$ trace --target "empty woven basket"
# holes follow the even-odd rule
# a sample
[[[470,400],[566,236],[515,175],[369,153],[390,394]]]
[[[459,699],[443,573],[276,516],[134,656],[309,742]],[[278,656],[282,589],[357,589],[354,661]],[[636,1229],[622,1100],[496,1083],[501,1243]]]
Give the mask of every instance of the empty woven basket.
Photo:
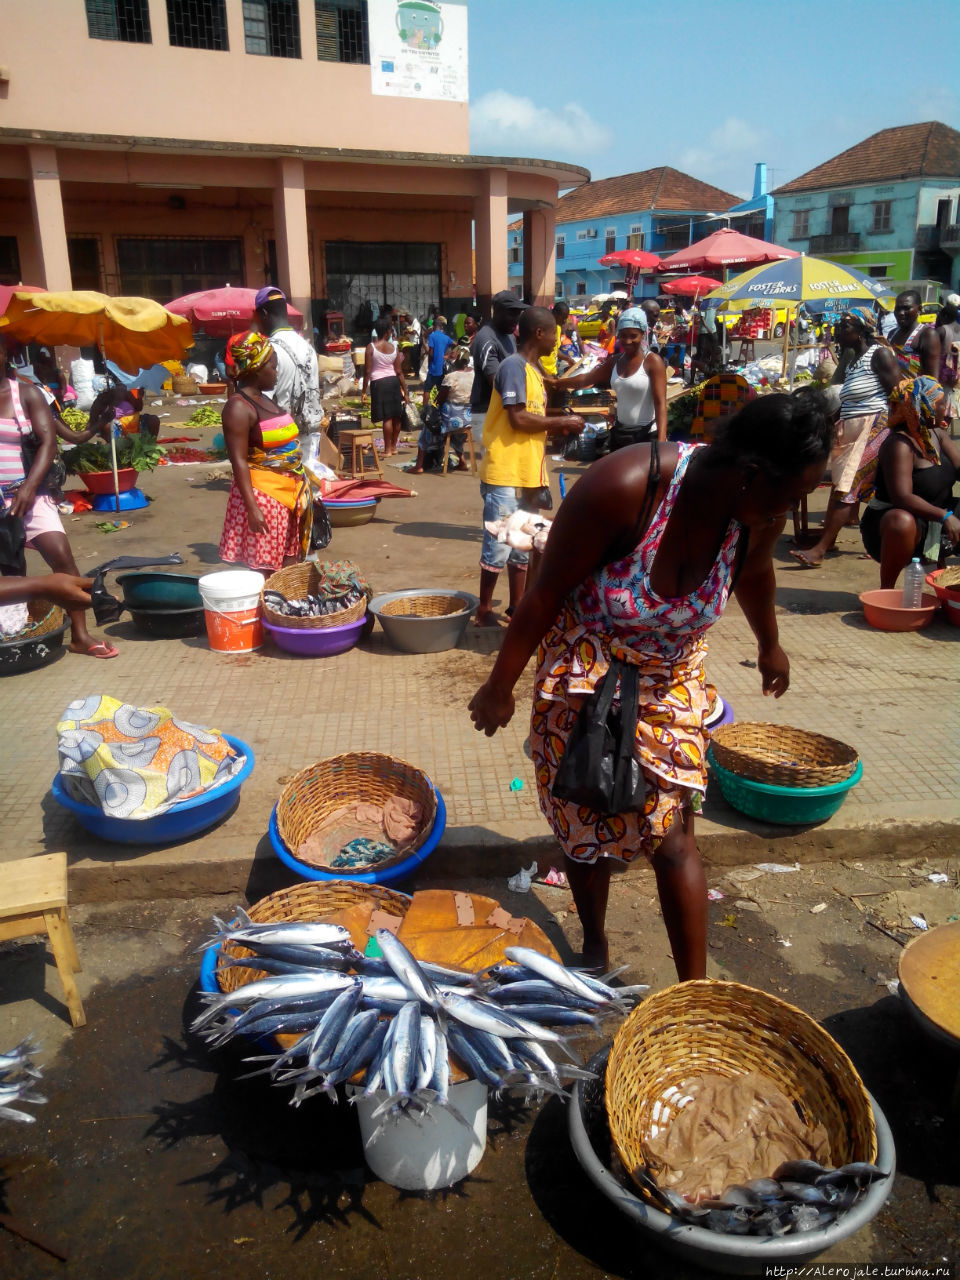
[[[613,1143],[627,1172],[652,1163],[647,1146],[655,1122],[661,1130],[677,1112],[671,1100],[684,1095],[687,1083],[706,1072],[732,1077],[754,1071],[766,1076],[790,1099],[804,1123],[824,1125],[829,1135],[831,1164],[876,1160],[877,1142],[872,1108],[862,1080],[846,1053],[816,1021],[795,1007],[763,991],[735,983],[703,980],[681,983],[654,994],[637,1006],[618,1031],[609,1056],[605,1085],[606,1106]],[[650,1198],[639,1182],[643,1197]]]
[[[254,923],[278,923],[296,921],[320,921],[335,912],[362,903],[370,903],[373,908],[385,910],[394,915],[402,917],[409,907],[410,899],[407,895],[375,885],[356,885],[345,882],[326,884],[307,882],[275,892],[257,902],[248,913]],[[217,979],[221,990],[229,992],[264,975],[261,970],[223,964],[226,958],[238,959],[253,955],[250,950],[235,944],[223,944],[218,962]]]
[[[859,757],[855,749],[833,738],[797,728],[757,722],[736,722],[711,731],[712,749],[719,766],[737,775],[766,784],[799,788],[827,786],[846,780],[854,773]]]
[[[445,616],[463,612],[471,607],[470,602],[463,597],[455,595],[441,595],[430,594],[421,596],[407,596],[390,601],[380,607],[379,613],[391,616],[424,617]]]
[[[281,569],[265,581],[263,591],[277,591],[288,599],[297,599],[310,594],[323,594],[324,582],[322,574],[314,563],[306,562]],[[296,617],[277,612],[262,601],[263,617],[273,626],[297,629],[314,629],[341,626],[362,618],[366,610],[367,596],[362,596],[360,600],[344,609],[324,615],[309,617]]]
[[[300,771],[284,787],[277,804],[277,824],[280,835],[288,850],[295,856],[305,840],[338,810],[359,803],[381,805],[392,796],[414,800],[421,807],[422,817],[417,829],[408,840],[396,848],[396,856],[419,848],[432,828],[436,813],[436,797],[430,780],[425,773],[406,762],[385,754],[357,751],[322,760]]]

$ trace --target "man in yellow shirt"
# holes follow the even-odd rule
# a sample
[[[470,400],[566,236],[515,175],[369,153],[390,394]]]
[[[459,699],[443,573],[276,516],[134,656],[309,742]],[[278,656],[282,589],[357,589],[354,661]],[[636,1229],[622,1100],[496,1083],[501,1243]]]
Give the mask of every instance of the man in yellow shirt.
[[[534,513],[537,509],[536,492],[546,484],[545,451],[547,420],[546,392],[539,362],[552,352],[558,329],[553,314],[544,307],[530,307],[520,314],[517,353],[502,360],[494,379],[492,394],[483,427],[483,457],[480,468],[484,529],[481,557],[480,602],[476,617],[477,626],[496,626],[499,622],[491,605],[500,571],[507,565],[511,611],[523,594],[528,554],[499,541],[485,528],[486,524],[508,516],[522,506]],[[564,434],[578,433],[585,426],[581,417],[565,413],[551,425]]]

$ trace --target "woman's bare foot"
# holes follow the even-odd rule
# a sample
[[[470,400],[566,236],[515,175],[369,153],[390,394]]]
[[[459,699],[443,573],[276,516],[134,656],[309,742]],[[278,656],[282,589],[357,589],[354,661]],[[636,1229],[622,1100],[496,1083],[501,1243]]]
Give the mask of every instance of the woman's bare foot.
[[[478,609],[474,621],[476,627],[483,628],[498,628],[503,625],[502,620],[498,614],[492,609],[488,609],[482,610]]]
[[[600,939],[590,941],[584,940],[582,955],[582,967],[601,974],[609,971],[609,945],[605,936]]]
[[[812,569],[821,567],[823,560],[823,555],[815,553],[812,549],[807,551],[799,550],[790,550],[791,557],[799,563],[800,567],[807,569]]]

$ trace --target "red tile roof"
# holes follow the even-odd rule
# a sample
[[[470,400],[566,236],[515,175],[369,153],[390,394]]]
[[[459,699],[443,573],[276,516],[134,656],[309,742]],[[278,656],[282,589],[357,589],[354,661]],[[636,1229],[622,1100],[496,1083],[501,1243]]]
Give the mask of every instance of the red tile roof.
[[[562,196],[556,207],[556,223],[576,221],[650,209],[666,212],[725,211],[742,198],[698,180],[689,175],[667,166],[590,182]],[[511,230],[522,226],[522,219],[510,224]]]
[[[926,176],[960,179],[960,133],[940,122],[927,122],[882,130],[813,169],[777,188],[772,194],[779,195],[859,184],[882,183]]]

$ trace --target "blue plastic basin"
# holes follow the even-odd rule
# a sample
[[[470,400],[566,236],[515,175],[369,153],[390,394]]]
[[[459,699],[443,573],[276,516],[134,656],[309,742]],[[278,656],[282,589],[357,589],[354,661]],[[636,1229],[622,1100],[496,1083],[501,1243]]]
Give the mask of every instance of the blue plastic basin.
[[[93,835],[111,842],[131,844],[161,844],[175,842],[198,834],[210,828],[227,815],[238,799],[240,787],[253,770],[255,758],[251,747],[240,739],[225,733],[224,737],[234,749],[246,756],[246,762],[238,774],[212,791],[174,805],[170,810],[156,817],[140,820],[105,815],[99,808],[76,800],[68,794],[59,773],[54,777],[51,788],[54,799],[63,807],[76,815],[82,826]]]
[[[277,819],[277,805],[272,810],[269,826],[269,837],[274,851],[280,859],[301,878],[316,881],[345,881],[363,884],[392,884],[410,875],[436,848],[444,832],[446,823],[446,810],[443,798],[438,789],[434,786],[437,803],[437,808],[433,825],[423,844],[401,861],[390,865],[381,870],[354,874],[335,873],[310,866],[300,860],[291,853],[280,835]]]
[[[732,773],[717,763],[711,747],[707,754],[708,763],[724,797],[732,807],[760,820],[783,825],[801,825],[818,823],[826,820],[839,810],[849,790],[861,780],[863,772],[862,760],[858,760],[853,775],[839,783],[817,787],[788,787],[761,783]]]

